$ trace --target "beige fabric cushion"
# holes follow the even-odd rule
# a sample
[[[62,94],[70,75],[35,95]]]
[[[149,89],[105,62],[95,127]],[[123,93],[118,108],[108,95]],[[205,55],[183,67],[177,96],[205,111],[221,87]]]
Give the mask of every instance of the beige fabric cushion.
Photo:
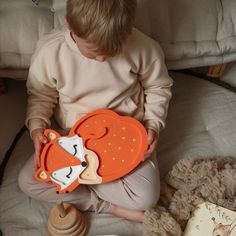
[[[136,26],[142,31],[158,41],[159,41],[166,55],[166,61],[169,69],[174,69],[204,66],[232,61],[236,59],[236,38],[235,34],[236,22],[236,18],[234,13],[236,10],[236,0],[191,0],[180,0],[176,1],[168,0],[138,0],[138,10]],[[19,68],[27,68],[30,62],[30,58],[35,48],[36,41],[48,32],[64,23],[64,17],[66,0],[38,0],[38,5],[29,0],[0,0],[0,68],[8,67]]]
[[[140,5],[138,15],[138,28],[145,32],[158,41],[159,41],[165,53],[167,61],[168,67],[172,69],[194,67],[228,62],[236,59],[236,34],[235,36],[236,20],[235,14],[236,8],[236,0],[190,0],[180,0],[176,1],[168,0],[156,0],[150,1],[140,0]]]

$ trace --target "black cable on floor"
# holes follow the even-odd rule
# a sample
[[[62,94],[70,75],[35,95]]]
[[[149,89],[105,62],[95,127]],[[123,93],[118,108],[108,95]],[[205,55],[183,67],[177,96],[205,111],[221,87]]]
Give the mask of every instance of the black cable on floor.
[[[231,85],[230,84],[219,79],[216,79],[201,73],[192,71],[187,69],[182,69],[184,70],[170,70],[171,72],[180,73],[184,74],[189,75],[200,78],[201,79],[203,79],[218,85],[219,86],[224,87],[226,89],[231,91],[232,92],[236,93],[236,87]]]
[[[0,165],[0,186],[1,186],[3,179],[4,175],[4,171],[6,167],[8,162],[10,159],[12,153],[17,143],[27,129],[28,128],[24,125],[16,135],[12,143],[9,148],[6,152],[4,156],[3,160]]]

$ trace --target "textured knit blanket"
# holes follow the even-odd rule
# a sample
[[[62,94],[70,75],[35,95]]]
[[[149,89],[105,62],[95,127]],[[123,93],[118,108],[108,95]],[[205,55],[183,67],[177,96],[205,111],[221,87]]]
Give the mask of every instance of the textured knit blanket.
[[[144,229],[144,236],[180,236],[183,232],[191,213],[196,207],[200,203],[204,201],[208,201],[234,211],[236,211],[236,158],[230,157],[222,158],[214,158],[198,160],[183,159],[179,161],[161,183],[161,195],[157,206],[145,212]]]

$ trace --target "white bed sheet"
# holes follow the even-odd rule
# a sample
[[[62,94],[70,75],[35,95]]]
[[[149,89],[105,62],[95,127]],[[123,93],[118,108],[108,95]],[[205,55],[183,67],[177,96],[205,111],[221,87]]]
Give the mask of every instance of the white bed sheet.
[[[173,88],[173,97],[171,101],[166,127],[161,133],[157,156],[159,163],[161,174],[163,177],[180,158],[193,158],[215,156],[236,156],[236,94],[209,82],[180,74],[172,74],[175,82]],[[20,168],[33,151],[33,147],[31,142],[26,132],[18,144],[7,167],[3,184],[0,190],[0,227],[6,236],[46,236],[46,225],[48,214],[52,206],[51,204],[36,201],[24,195],[19,189],[17,185],[17,176]],[[105,214],[101,215],[91,214],[90,212],[87,216],[90,225],[88,235],[96,235],[115,234],[125,236],[137,236],[142,235],[142,223],[134,223]]]

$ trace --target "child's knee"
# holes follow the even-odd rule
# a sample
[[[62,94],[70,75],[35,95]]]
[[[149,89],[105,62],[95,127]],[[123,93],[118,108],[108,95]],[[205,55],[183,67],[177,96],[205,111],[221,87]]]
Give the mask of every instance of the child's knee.
[[[160,195],[160,187],[159,185],[155,186],[151,185],[143,187],[141,192],[134,198],[134,208],[137,210],[146,210],[154,206],[155,206],[159,199]]]
[[[154,206],[155,206],[159,199],[160,195],[160,183],[159,172],[158,167],[153,166],[153,164],[149,164],[152,162],[147,162],[146,164],[146,168],[147,168],[144,172],[149,173],[147,178],[146,176],[145,179],[141,174],[140,185],[138,189],[137,187],[134,193],[133,191],[133,196],[130,198],[134,200],[135,208],[138,210],[146,210]]]
[[[32,195],[31,194],[33,183],[33,176],[32,176],[27,172],[23,170],[21,170],[18,176],[18,185],[22,192],[23,192],[28,195]]]

